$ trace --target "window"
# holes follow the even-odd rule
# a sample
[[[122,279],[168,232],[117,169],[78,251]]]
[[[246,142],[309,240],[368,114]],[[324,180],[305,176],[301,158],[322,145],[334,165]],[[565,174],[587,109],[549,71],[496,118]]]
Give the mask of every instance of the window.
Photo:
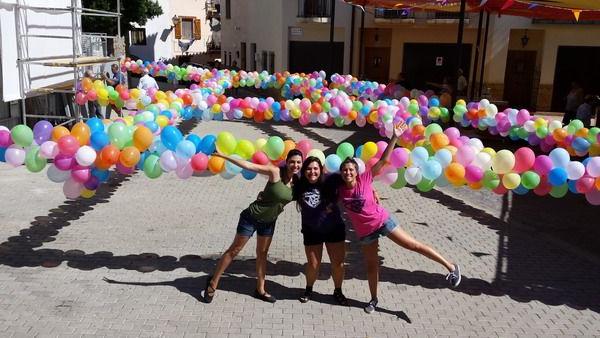
[[[250,64],[249,71],[255,71],[257,67],[256,62],[256,47],[257,49],[256,43],[251,43],[250,50]]]
[[[201,20],[194,17],[179,17],[175,26],[175,39],[194,40],[201,40]]]
[[[131,33],[131,45],[146,45],[146,32],[145,28],[134,28],[130,31]]]
[[[241,62],[240,67],[245,70],[247,66],[246,61],[246,44],[245,42],[241,42],[240,47],[241,51],[240,53],[241,57],[240,62]]]
[[[261,70],[267,70],[268,66],[268,60],[267,51],[262,50],[261,60],[261,64],[262,68]]]
[[[230,0],[226,0],[225,9],[225,18],[227,19],[231,19],[231,2]]]
[[[272,74],[276,71],[274,69],[275,57],[275,53],[273,52],[269,52],[269,73]]]

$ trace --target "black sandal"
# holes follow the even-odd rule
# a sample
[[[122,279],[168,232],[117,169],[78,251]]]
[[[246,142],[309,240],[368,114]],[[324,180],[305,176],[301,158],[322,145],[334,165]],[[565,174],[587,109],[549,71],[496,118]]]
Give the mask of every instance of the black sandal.
[[[302,303],[306,303],[311,299],[312,293],[312,287],[308,287],[308,285],[305,290],[303,295],[299,297],[299,301]]]
[[[258,290],[255,290],[254,297],[260,300],[270,303],[274,303],[276,302],[276,298],[266,292],[264,294],[260,294]]]
[[[211,303],[214,297],[216,290],[215,288],[211,286],[212,276],[208,276],[206,284],[204,291],[204,299],[205,303]],[[213,289],[212,290],[212,291],[209,290]]]
[[[341,290],[342,289],[335,289],[333,295],[333,296],[339,305],[346,306],[350,305],[349,304],[348,300],[344,295]]]

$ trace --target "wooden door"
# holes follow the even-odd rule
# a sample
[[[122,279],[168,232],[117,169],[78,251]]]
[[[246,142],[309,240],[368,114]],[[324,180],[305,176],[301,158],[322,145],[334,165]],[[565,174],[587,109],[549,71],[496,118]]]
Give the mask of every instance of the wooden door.
[[[536,51],[527,51],[509,50],[508,52],[506,69],[505,74],[503,99],[508,102],[509,106],[519,109],[523,108],[532,109],[532,102],[535,102],[532,97],[533,89],[533,82],[537,53]]]
[[[386,83],[389,81],[390,47],[367,47],[365,50],[364,68],[364,73],[365,79],[372,81],[376,81],[380,83]]]

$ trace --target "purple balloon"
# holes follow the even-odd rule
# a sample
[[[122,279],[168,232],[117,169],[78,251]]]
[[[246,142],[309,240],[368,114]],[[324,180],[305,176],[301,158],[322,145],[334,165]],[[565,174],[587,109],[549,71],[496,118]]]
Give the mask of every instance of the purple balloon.
[[[99,185],[99,181],[97,177],[92,175],[84,184],[85,188],[89,190],[96,190]]]
[[[33,129],[34,139],[37,144],[40,145],[44,142],[49,140],[50,139],[53,128],[52,124],[47,121],[43,120],[41,121],[40,121],[35,124]]]
[[[5,130],[0,130],[0,147],[5,148],[6,148],[13,144],[13,143],[10,132]]]
[[[67,155],[59,153],[54,159],[54,165],[60,170],[67,171],[65,170],[70,170],[76,162],[72,156]]]

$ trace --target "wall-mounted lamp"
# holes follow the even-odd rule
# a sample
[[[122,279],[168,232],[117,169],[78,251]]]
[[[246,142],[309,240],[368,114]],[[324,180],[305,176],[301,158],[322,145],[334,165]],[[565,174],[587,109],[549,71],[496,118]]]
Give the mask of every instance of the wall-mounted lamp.
[[[529,38],[527,34],[527,30],[526,29],[524,34],[521,38],[522,47],[525,48],[527,45],[530,39]]]
[[[179,17],[176,15],[175,14],[172,18],[172,24],[171,29],[172,29],[178,25],[179,21]]]

